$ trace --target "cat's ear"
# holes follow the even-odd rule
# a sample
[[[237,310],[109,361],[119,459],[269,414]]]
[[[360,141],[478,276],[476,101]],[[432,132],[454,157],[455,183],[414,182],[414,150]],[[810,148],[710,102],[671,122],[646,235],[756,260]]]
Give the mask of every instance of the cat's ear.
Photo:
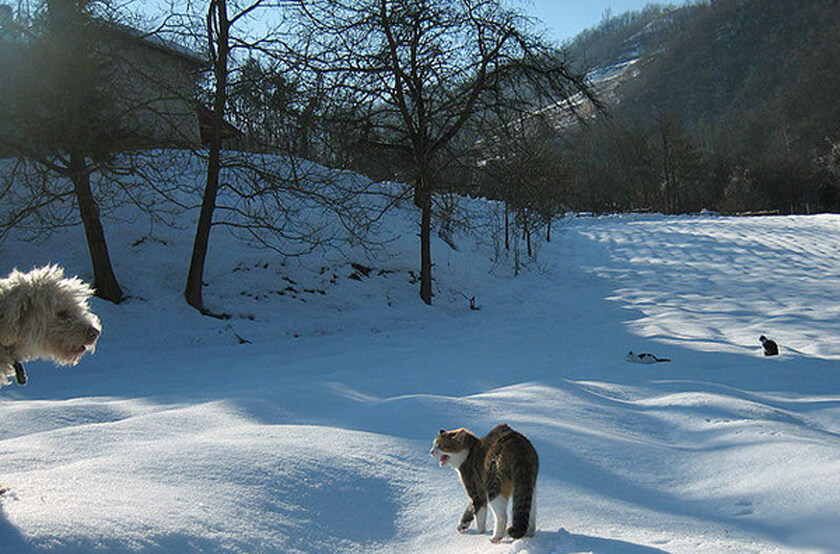
[[[468,429],[464,428],[460,428],[453,432],[453,438],[457,443],[462,445],[466,447],[467,446],[477,439]]]
[[[440,429],[439,432],[440,435],[444,435],[445,434],[445,430],[444,429]]]

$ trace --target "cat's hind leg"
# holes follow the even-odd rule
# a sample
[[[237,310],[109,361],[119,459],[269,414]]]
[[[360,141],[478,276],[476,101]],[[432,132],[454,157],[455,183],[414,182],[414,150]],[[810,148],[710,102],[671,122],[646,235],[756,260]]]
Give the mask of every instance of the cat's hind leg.
[[[507,522],[507,510],[508,498],[501,494],[490,500],[490,506],[493,512],[495,520],[493,537],[490,539],[493,544],[499,543],[503,539]]]

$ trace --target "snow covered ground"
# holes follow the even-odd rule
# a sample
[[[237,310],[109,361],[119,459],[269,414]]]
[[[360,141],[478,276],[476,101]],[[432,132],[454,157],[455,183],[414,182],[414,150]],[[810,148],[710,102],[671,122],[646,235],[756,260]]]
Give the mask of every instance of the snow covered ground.
[[[270,252],[244,246],[217,228],[212,237],[205,298],[210,308],[234,316],[224,321],[200,316],[181,300],[193,228],[156,228],[152,236],[146,223],[106,223],[116,272],[131,298],[120,306],[92,301],[105,326],[96,354],[72,368],[56,368],[46,362],[29,363],[30,384],[0,390],[0,484],[11,489],[0,498],[0,551],[317,552],[526,552],[638,554],[660,552],[838,552],[840,530],[840,216],[750,218],[629,216],[567,218],[557,223],[553,242],[540,245],[538,261],[513,278],[510,261],[494,262],[492,243],[459,236],[457,252],[441,241],[434,244],[436,302],[431,308],[420,303],[410,270],[418,268],[415,217],[408,207],[389,216],[386,227],[396,237],[386,256],[353,260],[374,269],[366,276],[329,253],[284,260]],[[427,452],[437,429],[465,426],[482,435],[501,421],[528,435],[539,452],[538,531],[534,538],[491,546],[488,537],[454,531],[467,500],[453,471],[439,468]],[[81,229],[73,229],[36,246],[11,240],[0,245],[0,273],[54,261],[89,279]],[[670,363],[639,365],[624,361],[628,349],[672,358]],[[757,340],[761,333],[781,342],[782,355],[764,359]],[[470,310],[466,298],[473,295],[481,309]]]

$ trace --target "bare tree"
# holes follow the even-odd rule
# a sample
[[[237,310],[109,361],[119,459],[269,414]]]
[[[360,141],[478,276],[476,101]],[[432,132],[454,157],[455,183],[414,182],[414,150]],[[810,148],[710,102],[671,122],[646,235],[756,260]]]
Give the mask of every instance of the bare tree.
[[[468,127],[491,121],[490,111],[515,97],[522,108],[538,109],[543,101],[560,102],[579,92],[594,99],[583,79],[569,70],[561,55],[528,31],[528,21],[516,11],[505,8],[501,0],[364,0],[353,3],[339,0],[314,0],[303,5],[300,35],[306,39],[298,48],[301,65],[318,75],[332,95],[352,104],[362,117],[358,126],[370,130],[366,140],[378,143],[384,149],[401,152],[411,167],[414,201],[421,213],[420,234],[421,265],[420,298],[429,305],[433,298],[431,242],[432,195],[440,186],[441,170],[456,141]]]
[[[222,132],[227,97],[228,61],[230,50],[230,33],[232,25],[247,12],[241,12],[232,18],[229,18],[227,0],[211,0],[207,16],[208,45],[211,57],[214,80],[213,104],[210,123],[207,177],[185,290],[186,301],[199,311],[205,312],[202,296],[203,276],[213,215],[215,208],[219,185],[219,175],[221,166]],[[256,2],[249,11],[258,6],[260,2]]]
[[[301,2],[256,0],[243,4],[234,0],[211,0],[206,17],[206,37],[212,69],[211,107],[206,149],[207,173],[185,292],[186,302],[204,314],[225,317],[206,310],[202,296],[203,278],[212,227],[221,224],[239,235],[285,255],[299,255],[317,247],[336,247],[341,243],[363,243],[365,234],[380,218],[387,205],[366,204],[371,185],[370,180],[355,180],[297,157],[310,151],[313,130],[311,122],[319,98],[298,96],[296,84],[283,75],[284,54],[289,50],[280,47],[284,38],[274,26],[283,18],[283,7]],[[227,121],[242,124],[248,133],[237,147],[255,149],[260,152],[239,152],[224,143],[223,131],[231,126]],[[329,212],[333,218],[328,222],[311,217],[316,212]],[[261,75],[270,76],[273,82],[270,87],[260,81]],[[253,109],[264,114],[245,113]]]
[[[658,149],[661,156],[661,189],[663,206],[667,213],[680,213],[692,207],[690,203],[699,199],[702,195],[698,192],[700,177],[704,169],[701,151],[696,148],[682,128],[679,121],[670,114],[666,113],[659,113],[659,140]]]
[[[213,78],[212,99],[207,140],[207,168],[206,179],[184,295],[187,303],[203,313],[210,314],[204,307],[202,294],[205,265],[214,213],[216,209],[222,166],[223,133],[228,106],[231,52],[237,48],[255,48],[255,44],[232,38],[232,32],[237,23],[245,21],[257,10],[277,6],[276,2],[256,0],[244,5],[234,0],[229,4],[228,0],[210,0],[206,16],[206,43],[210,57]]]
[[[526,244],[528,257],[533,257],[532,234],[540,227],[545,227],[547,243],[551,241],[551,225],[553,219],[569,201],[572,173],[565,146],[561,142],[561,131],[555,128],[552,121],[534,117],[525,122],[520,119],[500,128],[497,138],[488,150],[488,157],[483,167],[493,195],[505,203],[506,225],[506,247],[509,251],[509,212],[514,211],[516,223],[520,225]]]
[[[122,300],[123,294],[113,271],[97,202],[91,187],[90,175],[99,165],[107,163],[115,133],[116,107],[101,57],[94,41],[103,35],[98,30],[104,22],[94,16],[94,11],[107,12],[107,3],[88,0],[65,1],[47,0],[35,26],[23,31],[25,35],[15,47],[17,54],[6,69],[12,76],[7,93],[11,96],[5,116],[11,123],[4,138],[10,151],[35,162],[45,172],[68,179],[73,184],[72,196],[76,201],[85,232],[94,275],[94,286],[99,297],[117,303]],[[55,196],[42,198],[38,203],[68,196],[48,186]],[[35,205],[17,213],[24,214],[39,206]]]

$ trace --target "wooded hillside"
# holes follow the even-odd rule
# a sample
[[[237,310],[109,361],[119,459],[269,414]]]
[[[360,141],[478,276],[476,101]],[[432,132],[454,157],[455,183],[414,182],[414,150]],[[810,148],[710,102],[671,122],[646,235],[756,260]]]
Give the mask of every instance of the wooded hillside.
[[[591,70],[635,59],[609,100],[609,116],[575,134],[568,153],[577,169],[574,192],[568,203],[576,208],[600,211],[650,209],[671,212],[696,211],[704,208],[729,212],[764,210],[799,213],[839,209],[837,149],[840,138],[840,15],[837,0],[715,0],[672,9],[653,5],[642,11],[605,19],[597,29],[585,31],[568,46],[573,56]]]

